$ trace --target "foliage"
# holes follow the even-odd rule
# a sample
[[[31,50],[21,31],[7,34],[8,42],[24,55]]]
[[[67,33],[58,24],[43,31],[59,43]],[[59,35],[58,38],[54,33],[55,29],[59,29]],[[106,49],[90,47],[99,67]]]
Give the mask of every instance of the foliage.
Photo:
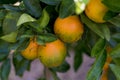
[[[13,60],[13,64],[15,68],[15,71],[16,75],[21,76],[21,78],[24,72],[25,71],[30,69],[30,65],[32,61],[28,60],[27,60],[21,56],[20,52],[25,49],[28,45],[29,43],[29,39],[32,37],[36,37],[36,40],[39,45],[45,45],[46,42],[51,42],[57,39],[58,38],[55,34],[53,30],[54,23],[55,19],[59,16],[59,17],[63,18],[67,17],[71,15],[78,15],[75,11],[76,6],[73,0],[22,0],[0,0],[0,62],[2,63],[0,69],[0,76],[1,80],[8,80],[9,72],[10,74],[11,64],[10,64]],[[120,72],[120,62],[119,64],[120,58],[120,14],[119,16],[120,8],[120,1],[118,0],[102,0],[102,3],[107,6],[109,10],[104,17],[105,20],[108,20],[104,23],[98,23],[94,22],[87,17],[84,12],[80,13],[79,17],[84,25],[84,33],[82,37],[82,39],[75,43],[69,44],[65,44],[68,45],[67,50],[72,49],[74,52],[74,65],[71,66],[73,66],[75,71],[77,71],[80,67],[82,63],[83,55],[84,53],[90,56],[95,58],[95,63],[93,64],[86,77],[86,80],[97,80],[101,77],[102,69],[106,59],[106,48],[107,46],[111,46],[113,48],[110,53],[110,57],[111,56],[113,61],[112,62],[109,66],[111,71],[115,76],[117,80],[119,80],[120,78],[119,76]],[[55,80],[59,80],[59,79],[56,73],[61,71],[61,73],[66,72],[71,68],[69,64],[65,61],[60,66],[53,68],[48,69],[52,72],[52,73]],[[83,2],[86,6],[89,0],[85,0]],[[13,4],[17,2],[21,3],[17,6]],[[9,54],[11,50],[15,50],[13,54]],[[38,80],[46,80],[42,78]],[[13,56],[11,61],[11,55]],[[69,57],[71,56],[66,56]]]

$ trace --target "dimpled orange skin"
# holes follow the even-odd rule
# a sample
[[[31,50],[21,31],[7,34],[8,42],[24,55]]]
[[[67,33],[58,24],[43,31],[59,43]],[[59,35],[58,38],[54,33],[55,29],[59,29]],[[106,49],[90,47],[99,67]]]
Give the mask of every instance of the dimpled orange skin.
[[[90,19],[95,22],[99,23],[103,23],[106,21],[104,20],[103,19],[104,15],[105,15],[108,10],[108,9],[101,1],[103,0],[90,0],[85,9],[85,13],[88,17]]]
[[[52,41],[54,42],[47,43],[43,46],[40,45],[38,49],[38,56],[41,62],[42,63],[47,67],[56,67],[62,64],[65,59],[67,51],[66,53],[66,48],[64,44],[64,43],[59,40],[55,40],[57,41]]]
[[[72,43],[78,41],[81,37],[84,31],[83,26],[83,25],[79,19],[80,18],[76,15],[72,15],[74,16],[69,16],[65,18],[61,19],[63,18],[58,17],[55,22],[54,25],[54,31],[57,36],[63,41],[68,43]]]
[[[35,41],[31,40],[27,48],[21,52],[21,55],[25,58],[29,60],[31,60],[36,59],[38,55],[37,56],[38,45]]]

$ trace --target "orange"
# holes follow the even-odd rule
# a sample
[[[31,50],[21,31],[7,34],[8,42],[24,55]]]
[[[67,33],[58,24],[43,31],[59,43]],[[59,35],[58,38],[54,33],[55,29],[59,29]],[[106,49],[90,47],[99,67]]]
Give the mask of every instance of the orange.
[[[36,59],[37,57],[38,44],[32,39],[31,41],[30,39],[30,42],[27,48],[21,52],[22,56],[27,59],[30,60]]]
[[[55,41],[48,43],[47,43],[44,45],[40,45],[38,49],[38,56],[41,62],[42,63],[47,67],[56,67],[62,64],[65,59],[66,53],[66,48],[63,42],[59,40],[55,40]]]
[[[103,18],[108,10],[108,9],[101,1],[103,0],[90,0],[85,9],[85,12],[89,19],[90,19],[95,22],[99,23],[103,23],[106,21],[104,20],[103,19]]]
[[[83,25],[80,20],[78,16],[76,15],[72,15],[74,16],[69,16],[65,18],[61,18],[59,17],[55,20],[54,27],[54,31],[57,36],[63,41],[68,43],[72,43],[78,41],[81,37],[84,31],[83,29]]]

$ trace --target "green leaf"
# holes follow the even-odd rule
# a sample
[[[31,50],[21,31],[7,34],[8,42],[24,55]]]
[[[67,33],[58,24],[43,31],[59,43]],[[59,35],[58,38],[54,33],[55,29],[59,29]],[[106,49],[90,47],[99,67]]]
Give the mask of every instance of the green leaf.
[[[62,1],[60,0],[40,0],[40,1],[45,3],[49,5],[56,5],[60,3]]]
[[[1,67],[1,73],[0,71],[1,80],[8,80],[9,72],[10,74],[11,66],[10,59],[6,59],[3,63]]]
[[[4,34],[8,34],[17,30],[17,25],[16,27],[17,23],[17,22],[21,14],[22,13],[14,12],[8,12],[8,13],[5,17],[5,18],[3,22],[3,30]],[[14,16],[14,17],[13,18],[13,16]]]
[[[44,34],[42,34],[38,36],[37,35],[37,40],[38,44],[43,45],[47,42],[51,42],[56,40],[57,38],[55,35],[48,33]]]
[[[75,50],[74,61],[73,63],[75,64],[73,66],[75,71],[77,71],[82,63],[83,59],[82,57],[84,56],[82,56],[83,54],[82,55],[83,51],[80,45],[77,45],[74,50]],[[81,44],[82,46],[82,43]]]
[[[109,22],[118,27],[120,27],[120,16],[117,16],[115,17],[110,20],[109,21]]]
[[[120,41],[120,36],[119,38],[120,34],[120,33],[116,33],[111,36],[112,38],[113,39],[117,42],[119,43]]]
[[[41,15],[42,9],[39,3],[41,1],[37,0],[23,0],[24,6],[25,4],[26,9],[28,12],[29,13],[33,16],[37,18],[39,18]]]
[[[88,28],[89,28],[98,35],[102,38],[104,38],[103,34],[98,27],[97,23],[92,22],[91,20],[87,18],[84,14],[81,14],[81,18],[82,22],[86,24]]]
[[[18,31],[14,31],[16,32],[12,32],[6,35],[0,37],[0,39],[7,41],[5,42],[9,42],[13,43],[17,41],[16,37],[17,38]]]
[[[111,69],[115,75],[116,76],[116,80],[120,80],[120,66],[118,66],[114,64],[111,64],[109,65]]]
[[[36,19],[25,13],[21,15],[17,23],[17,26],[19,26],[23,24],[23,23],[36,21]]]
[[[110,20],[114,17],[118,15],[119,14],[111,11],[108,11],[105,15],[103,19],[106,21]]]
[[[38,26],[41,30],[41,27],[43,29],[48,25],[50,18],[48,12],[47,13],[46,9],[43,9],[42,15],[41,16],[37,21],[37,23],[40,25]]]
[[[81,18],[82,22],[86,24],[88,28],[89,28],[98,35],[102,38],[104,39],[104,38],[109,41],[110,39],[110,31],[106,24],[102,24],[96,23],[92,21],[83,14],[81,14]]]
[[[30,68],[30,62],[32,62],[27,60],[21,56],[20,52],[15,52],[13,58],[13,62],[15,69],[16,75],[21,76],[23,75],[24,71],[28,69],[29,66]]]
[[[113,59],[116,58],[120,58],[120,44],[118,44],[118,45],[114,47],[110,53],[110,55]]]
[[[95,61],[94,65],[93,65],[87,75],[87,76],[86,80],[98,80],[102,71],[104,64],[106,60],[106,53],[103,51],[101,51],[100,54]]]
[[[59,66],[51,69],[54,70],[58,72],[62,72],[62,73],[66,72],[70,69],[70,65],[65,61]]]
[[[0,40],[0,61],[2,61],[7,58],[8,54],[9,56],[10,49],[8,47],[9,45],[10,44],[2,40]]]
[[[74,1],[72,0],[66,1],[68,0],[62,0],[60,7],[59,13],[59,17],[62,18],[64,18],[68,16],[73,14],[74,13],[75,5]]]
[[[103,50],[105,49],[106,45],[106,41],[107,40],[103,39],[100,38],[93,47],[91,53],[92,58],[93,57],[97,57],[99,54],[97,53],[99,53]]]
[[[111,11],[116,12],[120,12],[120,7],[119,4],[120,6],[120,1],[118,0],[102,0],[102,1]]]

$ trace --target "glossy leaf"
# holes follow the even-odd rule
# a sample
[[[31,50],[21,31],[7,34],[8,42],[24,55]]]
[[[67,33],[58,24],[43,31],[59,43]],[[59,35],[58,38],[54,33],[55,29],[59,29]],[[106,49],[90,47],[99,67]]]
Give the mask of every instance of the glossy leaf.
[[[1,67],[1,73],[0,71],[1,80],[8,80],[9,72],[10,74],[11,66],[10,59],[6,59],[3,63]]]
[[[82,54],[83,56],[82,52],[83,54],[82,46],[81,48],[82,43],[78,45],[77,45],[74,50],[75,50],[74,60],[73,64],[74,62],[73,66],[75,71],[77,71],[82,63],[83,59],[82,56],[83,58]]]
[[[10,49],[8,47],[9,45],[10,44],[2,40],[0,40],[0,61],[2,61],[7,58],[8,54],[9,56]]]
[[[98,25],[97,24],[93,22],[89,19],[83,14],[82,13],[81,18],[82,22],[86,24],[88,28],[89,28],[98,35],[102,38],[104,38],[104,35],[103,34],[98,27]]]
[[[43,9],[42,15],[41,16],[37,21],[38,25],[39,24],[38,28],[39,26],[38,30],[40,27],[40,29],[44,29],[48,24],[50,19],[48,12],[47,13],[46,9]]]
[[[106,24],[99,24],[92,21],[83,14],[81,14],[81,18],[82,22],[86,24],[88,28],[89,28],[98,35],[102,38],[104,39],[104,38],[109,41],[110,39],[110,31]]]
[[[116,58],[120,58],[120,44],[119,44],[115,47],[114,47],[110,53],[110,54],[113,59]]]
[[[25,70],[27,70],[30,65],[30,61],[27,60],[23,58],[20,54],[20,52],[16,52],[16,54],[15,52],[13,58],[13,62],[15,69],[16,75],[21,76],[22,76]]]
[[[16,27],[17,23],[17,22],[21,14],[22,13],[14,12],[9,12],[6,16],[3,22],[3,30],[4,34],[8,34],[12,32],[17,30],[17,25]],[[13,18],[13,16],[14,16],[14,17]]]
[[[56,40],[58,38],[54,35],[49,33],[45,34],[42,34],[37,37],[37,40],[38,44],[44,45],[46,42],[51,42]]]
[[[41,15],[42,9],[39,3],[41,1],[37,0],[23,0],[24,6],[25,4],[26,9],[28,12],[29,13],[33,16],[37,18],[39,18]]]
[[[6,35],[0,37],[0,39],[4,40],[4,41],[13,43],[17,41],[16,37],[17,38],[18,31],[14,31],[16,32],[12,32]]]
[[[91,53],[92,58],[93,57],[97,57],[99,54],[97,53],[99,53],[103,50],[105,49],[106,45],[106,41],[107,40],[103,39],[100,38],[93,47]]]
[[[88,73],[86,80],[98,80],[102,71],[104,64],[106,60],[106,53],[103,51],[101,51],[100,54],[95,61],[95,62]]]
[[[116,78],[116,80],[120,80],[120,66],[118,66],[114,64],[110,64],[110,67],[114,74],[115,74]]]
[[[68,0],[70,1],[64,0],[62,0],[60,7],[59,14],[59,15],[60,18],[64,18],[68,16],[73,14],[74,13],[75,5],[73,0]]]
[[[119,4],[120,6],[120,1],[118,0],[102,0],[103,3],[112,11],[116,12],[120,12],[120,7]]]
[[[25,13],[21,15],[17,23],[17,26],[19,26],[23,24],[23,23],[36,21],[36,19]]]
[[[55,5],[59,4],[61,0],[40,0],[40,1],[45,3],[49,5]]]
[[[119,14],[111,11],[108,11],[105,15],[103,19],[106,21],[110,20],[114,17],[118,15]]]
[[[109,22],[118,27],[120,27],[120,16],[117,16],[115,17],[110,20],[109,21]]]

